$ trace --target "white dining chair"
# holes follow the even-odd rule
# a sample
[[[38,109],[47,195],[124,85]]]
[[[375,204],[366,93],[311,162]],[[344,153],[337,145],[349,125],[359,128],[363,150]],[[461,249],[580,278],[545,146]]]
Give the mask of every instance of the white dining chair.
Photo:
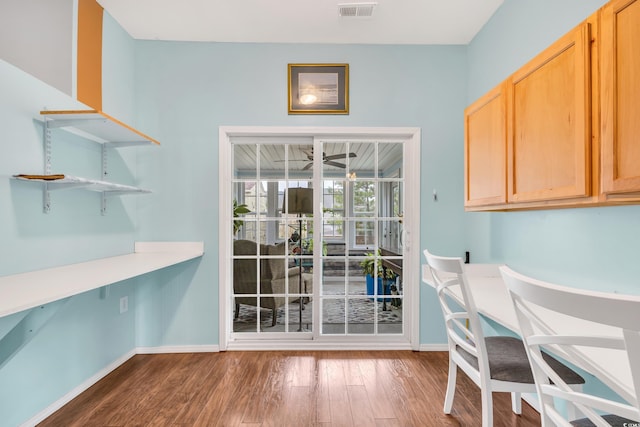
[[[485,337],[481,325],[472,293],[466,276],[462,258],[436,256],[424,249],[424,255],[433,279],[439,301],[443,312],[448,340],[449,357],[448,380],[443,412],[451,414],[456,387],[457,368],[459,368],[481,389],[482,427],[493,427],[493,392],[510,392],[512,397],[512,411],[517,414],[521,414],[521,393],[536,393],[536,388],[533,376],[522,341],[518,338],[506,336],[495,336]],[[561,373],[565,381],[571,384],[584,384],[583,377],[551,357],[545,355]]]
[[[532,365],[539,399],[543,426],[640,426],[640,410],[638,404],[640,385],[640,296],[635,296],[598,292],[561,286],[527,277],[505,266],[499,269],[509,290],[521,328],[526,351]],[[540,355],[543,350],[552,351],[567,361],[587,371],[608,386],[622,398],[619,402],[582,391],[573,390],[556,371]],[[584,356],[585,348],[597,348],[601,351],[617,352],[624,351],[629,364],[632,383],[630,388],[612,378],[606,371]],[[593,324],[580,328],[580,334],[557,333],[549,324],[550,313],[573,318],[560,317],[562,323],[575,322],[576,318],[615,328],[621,334],[616,337],[595,336],[592,330],[599,326]],[[559,410],[561,400],[582,417],[577,420]]]

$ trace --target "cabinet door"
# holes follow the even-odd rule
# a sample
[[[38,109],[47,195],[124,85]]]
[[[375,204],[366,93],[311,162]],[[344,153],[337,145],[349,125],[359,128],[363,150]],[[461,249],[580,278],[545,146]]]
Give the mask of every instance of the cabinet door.
[[[486,206],[506,203],[506,108],[504,92],[505,86],[500,85],[469,106],[465,111],[465,207]]]
[[[590,26],[586,22],[561,38],[514,74],[509,82],[508,123],[508,202],[526,202],[576,198],[590,195],[591,114],[590,91]]]
[[[603,192],[608,195],[629,192],[640,192],[640,31],[640,1],[613,0],[603,9],[601,26],[602,42],[601,59],[602,63],[601,100],[602,180]]]

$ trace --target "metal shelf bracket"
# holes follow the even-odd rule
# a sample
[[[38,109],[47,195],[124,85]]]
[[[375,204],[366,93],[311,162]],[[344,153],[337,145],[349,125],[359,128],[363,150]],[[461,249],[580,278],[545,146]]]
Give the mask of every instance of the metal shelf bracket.
[[[45,119],[43,129],[43,139],[44,161],[44,174],[47,175],[51,174],[52,149],[50,121],[51,120]],[[43,213],[49,213],[51,209],[51,202],[49,189],[48,184],[45,183],[43,186]]]

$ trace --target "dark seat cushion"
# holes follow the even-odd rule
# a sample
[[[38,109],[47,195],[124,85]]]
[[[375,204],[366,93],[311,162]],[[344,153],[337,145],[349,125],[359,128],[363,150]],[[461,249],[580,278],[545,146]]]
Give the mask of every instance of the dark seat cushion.
[[[486,337],[485,340],[489,362],[489,367],[492,379],[503,381],[532,384],[534,383],[533,374],[526,353],[523,342],[518,338],[503,336],[497,336],[493,337]],[[584,379],[574,371],[568,367],[547,354],[543,353],[543,356],[549,364],[561,377],[568,384],[584,384]],[[479,370],[478,365],[477,358],[458,346],[461,355],[465,360],[475,368]]]
[[[630,427],[635,425],[639,425],[638,421],[634,421],[615,415],[606,415],[602,417],[612,426],[621,427]],[[596,425],[587,418],[579,419],[580,420],[571,421],[571,425],[575,427],[595,427]]]

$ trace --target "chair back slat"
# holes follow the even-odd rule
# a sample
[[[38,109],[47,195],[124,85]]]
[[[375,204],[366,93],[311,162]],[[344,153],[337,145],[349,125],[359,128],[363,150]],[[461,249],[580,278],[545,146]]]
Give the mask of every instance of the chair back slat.
[[[485,345],[476,345],[476,343],[484,343],[484,336],[476,308],[475,302],[469,288],[465,273],[463,259],[456,257],[444,257],[434,255],[425,250],[424,255],[435,285],[438,298],[443,312],[449,345],[449,351],[458,352],[460,347],[478,359],[478,365],[481,375],[489,376],[489,368]],[[453,288],[459,288],[461,299],[453,292]]]
[[[520,326],[526,350],[530,360],[539,394],[543,426],[552,421],[557,425],[569,425],[567,419],[556,410],[553,397],[564,400],[597,426],[610,425],[597,413],[602,411],[635,421],[640,421],[640,407],[638,403],[640,388],[640,296],[622,295],[564,287],[528,277],[503,266],[500,270],[509,290]],[[555,353],[592,374],[618,394],[623,402],[611,400],[572,389],[558,376],[541,355],[543,350]],[[631,371],[632,388],[622,385],[603,369],[585,357],[583,351],[586,347],[597,348],[603,351],[625,351]],[[620,332],[620,337],[590,335],[588,326],[580,335],[559,334],[540,317],[549,315],[549,311],[556,313],[562,318],[567,316],[612,327]]]

